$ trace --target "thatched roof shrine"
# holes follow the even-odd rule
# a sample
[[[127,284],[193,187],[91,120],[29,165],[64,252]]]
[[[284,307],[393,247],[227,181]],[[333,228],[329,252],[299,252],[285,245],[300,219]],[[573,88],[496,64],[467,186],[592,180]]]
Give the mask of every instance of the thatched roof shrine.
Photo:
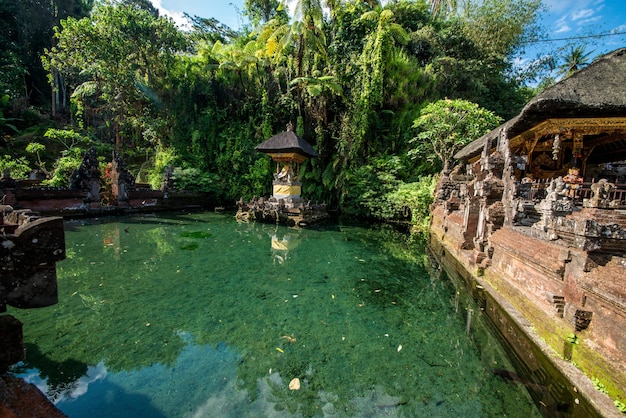
[[[255,150],[268,154],[276,161],[286,161],[301,162],[309,158],[316,158],[319,156],[309,143],[294,133],[291,123],[289,124],[286,131],[273,136],[264,142],[256,146]]]
[[[600,153],[610,157],[611,161],[626,159],[626,142],[623,135],[626,131],[626,47],[601,56],[588,66],[544,91],[528,102],[519,115],[503,124],[460,150],[454,157],[459,160],[471,160],[478,156],[488,141],[495,147],[498,137],[507,137],[511,150],[521,146],[526,142],[534,143],[544,136],[567,132],[571,135],[585,135],[585,148],[593,147],[596,161]]]

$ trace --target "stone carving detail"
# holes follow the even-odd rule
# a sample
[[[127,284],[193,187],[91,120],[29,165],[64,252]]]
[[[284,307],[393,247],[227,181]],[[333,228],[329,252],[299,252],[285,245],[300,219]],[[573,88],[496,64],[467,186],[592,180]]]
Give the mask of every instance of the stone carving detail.
[[[169,165],[166,170],[164,174],[163,181],[161,186],[161,190],[165,192],[172,191],[174,190],[174,167],[171,165]]]
[[[299,184],[297,180],[298,180],[294,172],[292,164],[287,163],[283,166],[282,170],[274,174],[274,180],[273,184],[278,185],[286,185]]]
[[[616,205],[610,199],[610,194],[615,188],[615,184],[609,182],[605,179],[600,179],[597,183],[593,183],[590,187],[593,193],[592,197],[588,199],[584,199],[583,206],[589,208],[610,208]]]
[[[546,198],[536,205],[536,209],[541,215],[541,220],[532,226],[548,233],[548,238],[554,240],[558,238],[554,226],[555,222],[558,217],[563,217],[572,213],[574,206],[572,199],[567,197],[568,190],[565,183],[561,177],[552,180],[547,190],[547,194]]]
[[[84,204],[89,204],[93,202],[100,203],[100,178],[101,174],[99,170],[97,157],[95,148],[91,148],[85,155],[78,169],[71,174],[69,181],[70,190],[82,190],[87,192],[87,195],[84,200]]]
[[[581,332],[588,328],[593,316],[593,312],[581,309],[577,306],[573,304],[567,303],[565,307],[564,318],[574,327],[576,332]]]
[[[302,199],[299,197],[292,197],[277,199],[273,196],[267,199],[261,197],[257,199],[255,195],[248,203],[241,198],[237,201],[238,211],[236,214],[236,220],[243,221],[257,220],[267,222],[284,223],[290,226],[301,226],[324,219],[328,216],[325,203],[312,202],[310,199]]]
[[[111,174],[112,193],[114,198],[120,205],[129,201],[128,192],[134,188],[135,180],[131,173],[127,169],[122,157],[114,150],[113,157],[113,168]]]

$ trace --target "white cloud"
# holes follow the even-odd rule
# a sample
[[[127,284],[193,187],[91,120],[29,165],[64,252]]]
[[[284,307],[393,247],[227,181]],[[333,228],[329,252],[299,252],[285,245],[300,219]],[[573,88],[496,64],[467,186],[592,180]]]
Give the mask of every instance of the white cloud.
[[[572,0],[568,2],[560,0],[547,0],[546,3],[551,14],[555,17],[560,16],[552,25],[553,33],[560,34],[571,31],[573,26],[581,27],[581,26],[594,24],[604,18],[599,12],[605,8],[604,0]]]
[[[571,30],[571,28],[567,23],[568,16],[564,16],[554,22],[553,28],[553,32],[556,33],[561,33],[566,32]]]
[[[567,32],[571,30],[571,28],[569,25],[565,24],[560,24],[562,25],[558,26],[557,27],[554,31],[554,33],[562,33]]]
[[[572,20],[576,21],[577,20],[584,18],[589,18],[589,17],[594,15],[594,10],[590,9],[581,9],[583,10],[579,10],[572,12]]]
[[[582,26],[587,25],[598,21],[603,17],[601,16],[595,16],[588,19],[580,20],[582,21],[577,22],[579,26]]]
[[[159,12],[159,16],[166,16],[171,18],[174,22],[180,29],[187,30],[191,29],[191,25],[188,19],[185,17],[183,12],[177,11],[172,11],[167,9],[162,6],[162,0],[150,0],[152,4]]]

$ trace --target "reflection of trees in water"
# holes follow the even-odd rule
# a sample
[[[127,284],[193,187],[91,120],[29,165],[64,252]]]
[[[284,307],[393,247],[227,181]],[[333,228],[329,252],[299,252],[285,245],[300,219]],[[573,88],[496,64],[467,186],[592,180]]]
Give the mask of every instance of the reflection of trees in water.
[[[69,358],[61,362],[51,360],[46,354],[41,352],[40,348],[35,344],[26,342],[25,347],[27,353],[25,362],[12,370],[15,373],[22,373],[34,367],[38,369],[41,379],[47,380],[48,390],[46,395],[54,401],[73,391],[76,385],[76,381],[87,372],[88,365],[83,362]]]
[[[151,243],[155,244],[155,257],[161,258],[167,255],[172,253],[176,250],[173,244],[171,234],[167,226],[162,228],[154,228],[150,229],[145,232],[145,239]]]

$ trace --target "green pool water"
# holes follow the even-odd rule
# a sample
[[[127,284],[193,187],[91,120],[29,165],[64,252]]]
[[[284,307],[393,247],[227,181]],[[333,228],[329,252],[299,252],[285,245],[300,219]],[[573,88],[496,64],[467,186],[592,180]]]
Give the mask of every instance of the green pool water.
[[[511,367],[498,341],[480,325],[478,315],[467,334],[467,312],[472,308],[459,303],[460,296],[452,283],[432,277],[423,267],[425,254],[404,235],[387,228],[368,228],[350,225],[324,225],[313,229],[297,230],[275,225],[237,223],[230,215],[210,213],[145,215],[110,219],[75,220],[66,222],[67,259],[57,264],[60,303],[50,308],[9,311],[23,322],[27,360],[12,371],[38,385],[59,408],[71,417],[252,417],[306,416],[526,417],[540,416],[524,386],[495,377],[490,369]],[[289,390],[289,383],[298,378],[300,390]]]

